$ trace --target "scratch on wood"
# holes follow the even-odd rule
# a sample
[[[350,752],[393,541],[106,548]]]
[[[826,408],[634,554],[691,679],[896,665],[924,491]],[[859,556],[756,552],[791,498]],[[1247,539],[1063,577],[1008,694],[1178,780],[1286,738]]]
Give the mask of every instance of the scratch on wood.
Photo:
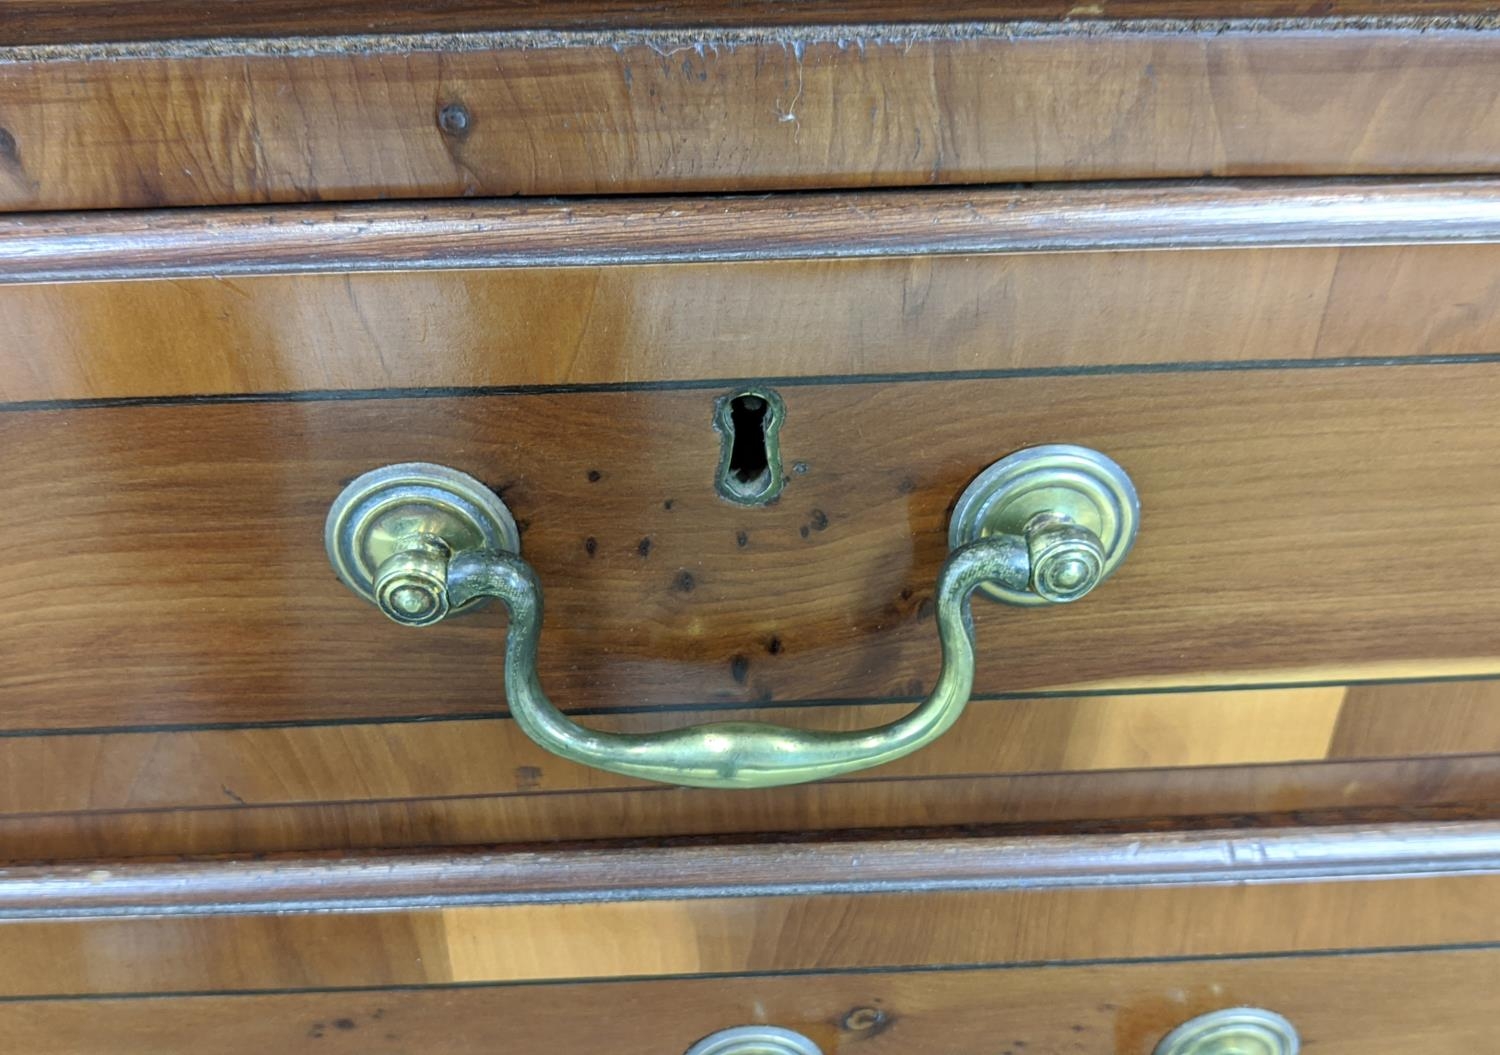
[[[793,55],[796,64],[797,82],[796,91],[788,105],[784,109],[781,105],[779,95],[776,101],[779,122],[785,123],[791,122],[796,124],[797,134],[800,135],[800,123],[797,116],[796,109],[803,95],[805,83],[804,48],[800,40],[789,43],[789,49]]]

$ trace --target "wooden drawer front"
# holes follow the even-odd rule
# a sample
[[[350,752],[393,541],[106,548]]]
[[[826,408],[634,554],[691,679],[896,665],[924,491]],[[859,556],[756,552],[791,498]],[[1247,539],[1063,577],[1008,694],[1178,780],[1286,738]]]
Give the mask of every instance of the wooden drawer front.
[[[690,15],[670,15],[695,28],[572,34],[551,32],[183,42],[42,48],[0,46],[0,208],[32,210],[398,198],[748,190],[1166,177],[1494,172],[1500,156],[1500,123],[1494,116],[1500,32],[1485,19],[1423,17],[1223,22],[1220,13],[1307,12],[1305,3],[1216,5],[1204,22],[857,24],[857,7],[760,14],[769,21],[823,19],[856,24],[763,27],[743,5],[731,5],[744,29],[710,29]],[[20,17],[0,26],[0,45],[58,38]],[[525,18],[521,4],[499,12],[448,4],[483,20]],[[443,22],[431,4],[395,22],[420,28]],[[1168,4],[1171,17],[1206,13],[1194,5]],[[67,18],[63,34],[89,32],[79,18]],[[884,7],[889,21],[908,22],[913,14]],[[1052,18],[1080,9],[1048,4]],[[380,23],[360,11],[357,29]],[[182,36],[204,31],[196,15]],[[548,29],[566,19],[547,8]],[[1013,19],[1015,4],[991,5]]]
[[[775,507],[740,510],[711,493],[718,441],[707,421],[719,389],[31,410],[0,419],[9,501],[0,522],[20,557],[16,587],[38,607],[7,612],[6,723],[14,736],[91,730],[89,737],[7,741],[17,811],[12,856],[359,845],[594,836],[878,824],[1067,819],[1272,809],[1419,806],[1497,801],[1494,757],[1393,772],[1431,733],[1388,734],[1368,781],[1363,765],[1175,784],[1154,776],[1061,790],[1067,781],[1031,781],[1018,796],[1012,771],[1327,760],[1335,705],[1317,694],[1289,705],[1298,737],[1257,757],[1246,733],[1237,754],[1216,760],[1201,740],[1158,762],[1109,748],[1089,760],[1088,703],[1011,705],[1004,696],[1492,673],[1500,592],[1489,534],[1500,498],[1493,451],[1500,391],[1491,364],[788,386],[784,454],[807,465]],[[1145,529],[1129,564],[1091,599],[1064,609],[1025,612],[987,604],[978,612],[981,698],[965,730],[887,777],[999,776],[998,781],[934,785],[923,795],[877,780],[756,798],[636,793],[527,749],[509,726],[472,720],[502,711],[503,613],[490,610],[423,632],[393,626],[327,574],[321,522],[342,481],[373,465],[428,457],[478,471],[528,524],[523,544],[547,591],[542,683],[583,720],[658,728],[727,710],[804,725],[869,726],[925,689],[937,668],[936,639],[925,603],[944,552],[946,507],[971,476],[998,453],[1055,437],[1110,450],[1135,475],[1145,499]],[[1479,724],[1438,753],[1495,751]],[[1037,748],[1034,762],[990,747],[1002,739]],[[1046,735],[1031,730],[1073,714],[1080,725]],[[270,723],[332,728],[213,732]],[[467,718],[453,726],[364,723]],[[92,811],[137,808],[133,821]],[[1442,413],[1411,413],[1413,395]],[[78,764],[101,778],[77,783]],[[1224,727],[1256,729],[1253,715]]]
[[[493,609],[420,633],[389,624],[329,575],[321,544],[324,514],[345,481],[376,465],[425,459],[469,470],[498,490],[524,525],[523,553],[539,572],[548,605],[541,682],[573,710],[908,699],[925,691],[938,667],[929,596],[946,549],[947,510],[969,480],[996,457],[1039,442],[1075,442],[1107,452],[1131,472],[1142,494],[1145,527],[1129,562],[1087,602],[1038,611],[979,604],[979,695],[1487,674],[1499,671],[1500,557],[1490,538],[1500,507],[1500,370],[1491,364],[1230,371],[787,386],[782,448],[793,479],[776,505],[751,510],[724,503],[712,489],[720,448],[710,420],[721,389],[179,405],[19,412],[0,416],[0,469],[9,483],[0,529],[16,557],[12,585],[32,602],[0,615],[7,648],[3,725],[10,730],[476,715],[498,707],[504,614]]]
[[[0,1027],[27,1051],[169,1051],[190,1034],[233,1052],[272,1042],[291,1051],[406,1051],[422,1035],[427,1051],[482,1052],[502,1037],[512,1050],[593,1050],[600,1029],[612,1029],[617,1051],[680,1051],[716,1028],[766,1021],[805,1031],[828,1051],[993,1052],[997,1049],[1145,1055],[1171,1026],[1202,1011],[1243,1004],[1271,1007],[1295,1021],[1310,1047],[1339,1052],[1467,1052],[1488,1026],[1499,969],[1495,825],[1464,825],[1075,838],[695,847],[330,861],[303,858],[5,870],[0,900],[6,956],[0,966]]]
[[[1149,1055],[1166,1031],[1196,1014],[1242,1004],[1277,1009],[1294,1021],[1307,1045],[1330,1055],[1465,1055],[1484,1050],[1493,1035],[1493,998],[1500,985],[1500,949],[1485,947],[1450,951],[1328,954],[934,971],[868,971],[653,981],[375,988],[353,991],[13,1001],[0,1006],[0,1026],[20,1049],[40,1055],[145,1055],[200,1046],[228,1055],[254,1055],[269,1050],[339,1055],[413,1051],[481,1055],[492,1051],[585,1053],[596,1051],[603,1037],[618,1055],[677,1055],[701,1037],[730,1025],[768,1022],[794,1028],[819,1044],[826,1055],[855,1051],[875,1055],[992,1055],[996,1052],[1068,1052],[1077,1055]]]
[[[0,353],[0,467],[8,486],[0,521],[21,603],[0,613],[0,828],[12,859],[873,827],[1094,823],[1261,812],[1386,817],[1394,810],[1482,810],[1500,798],[1492,675],[1500,674],[1500,561],[1489,535],[1500,508],[1497,247],[1499,234],[1500,184],[1459,180],[1358,184],[1172,185],[716,200],[286,210],[12,218],[0,233],[0,328],[17,338]],[[347,480],[382,463],[429,459],[476,473],[515,510],[547,600],[541,680],[566,709],[603,728],[644,732],[727,717],[847,731],[891,720],[931,686],[938,661],[930,602],[953,500],[996,457],[1044,441],[1088,444],[1118,459],[1142,490],[1145,532],[1120,574],[1084,603],[1042,612],[980,603],[977,699],[954,735],[895,766],[824,786],[741,795],[667,793],[556,761],[503,718],[503,615],[495,609],[417,633],[388,624],[329,576],[320,529],[329,504]],[[741,509],[716,496],[715,401],[751,382],[776,387],[787,404],[780,444],[790,483],[775,506]]]

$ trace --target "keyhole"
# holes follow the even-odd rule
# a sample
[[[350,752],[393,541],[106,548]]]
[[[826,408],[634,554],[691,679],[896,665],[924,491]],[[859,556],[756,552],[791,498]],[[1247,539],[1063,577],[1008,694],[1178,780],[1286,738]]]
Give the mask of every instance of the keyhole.
[[[769,408],[765,400],[758,395],[744,394],[734,398],[730,403],[732,441],[729,468],[735,486],[747,490],[760,490],[764,488],[769,471],[765,440],[765,421]]]
[[[774,391],[757,389],[745,391],[720,399],[716,408],[715,427],[722,435],[722,454],[716,487],[722,496],[738,505],[767,505],[778,496],[784,483],[780,459],[778,433],[784,414],[784,403]]]

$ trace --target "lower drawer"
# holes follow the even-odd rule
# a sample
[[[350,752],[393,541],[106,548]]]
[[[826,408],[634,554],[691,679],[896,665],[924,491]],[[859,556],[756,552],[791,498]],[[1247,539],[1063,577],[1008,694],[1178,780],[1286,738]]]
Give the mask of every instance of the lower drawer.
[[[1240,1004],[1275,1009],[1295,1025],[1307,1051],[1333,1055],[1467,1055],[1492,1050],[1497,994],[1500,990],[1500,946],[1459,949],[1104,962],[1081,965],[1027,965],[949,970],[879,970],[614,982],[378,987],[360,990],[16,1001],[0,1006],[0,1028],[17,1050],[40,1055],[154,1055],[202,1049],[225,1055],[260,1055],[267,1051],[324,1055],[547,1053],[590,1055],[604,1047],[616,1055],[678,1055],[708,1033],[749,1023],[773,1023],[799,1031],[828,1055],[1149,1055],[1167,1032],[1192,1016]]]
[[[1222,1007],[1261,1006],[1291,1019],[1311,1051],[1439,1055],[1486,1051],[1500,985],[1500,826],[1472,823],[1013,839],[949,839],[562,850],[556,852],[207,861],[9,869],[0,874],[0,1031],[17,1050],[40,1053],[227,1052],[561,1052],[678,1053],[717,1029],[766,1022],[801,1032],[829,1055],[866,1051],[945,1055],[1045,1052],[1144,1055],[1178,1022]]]

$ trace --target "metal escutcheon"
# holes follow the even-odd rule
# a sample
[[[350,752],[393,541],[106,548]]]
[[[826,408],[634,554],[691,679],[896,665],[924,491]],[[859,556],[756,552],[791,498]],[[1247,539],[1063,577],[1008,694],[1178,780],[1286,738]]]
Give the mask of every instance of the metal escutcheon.
[[[815,1043],[800,1033],[772,1026],[742,1026],[719,1031],[694,1044],[684,1055],[823,1055]]]
[[[479,481],[458,470],[426,463],[403,463],[386,466],[361,475],[341,492],[325,521],[325,548],[337,575],[350,589],[404,625],[425,626],[483,604],[487,598],[476,597],[450,611],[446,588],[446,560],[456,553],[480,549],[519,554],[520,540],[515,521],[502,501]]]
[[[1125,558],[1136,538],[1140,520],[1139,500],[1131,479],[1117,463],[1099,452],[1084,447],[1058,444],[1024,449],[999,460],[983,471],[959,497],[949,523],[949,542],[952,548],[999,534],[1025,538],[1031,571],[1027,583],[1019,588],[996,580],[983,584],[978,591],[1006,603],[1031,606],[1077,601],[1109,577]]]
[[[1239,1007],[1219,1010],[1195,1017],[1171,1031],[1155,1048],[1153,1055],[1299,1055],[1300,1041],[1296,1028],[1284,1016],[1268,1010],[1250,1007]]]

